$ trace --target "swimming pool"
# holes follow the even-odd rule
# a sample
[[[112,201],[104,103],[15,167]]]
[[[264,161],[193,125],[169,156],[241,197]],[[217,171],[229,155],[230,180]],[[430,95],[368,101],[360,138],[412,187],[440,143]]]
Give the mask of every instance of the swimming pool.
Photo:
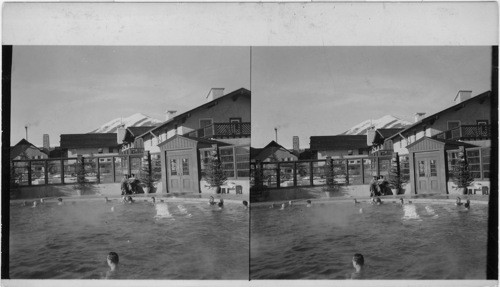
[[[413,200],[412,204],[402,206],[392,202],[397,200],[393,198],[381,205],[371,205],[367,201],[356,204],[352,201],[316,201],[309,208],[302,202],[286,207],[282,211],[279,207],[269,208],[271,203],[252,207],[251,222],[251,240],[250,279],[346,279],[346,275],[354,271],[351,261],[354,253],[364,254],[366,268],[364,278],[369,279],[486,279],[487,231],[487,221],[488,209],[485,203],[473,202],[470,210],[455,206],[453,202]]]
[[[208,205],[206,201],[165,199],[166,203],[160,203],[158,197],[156,206],[138,197],[134,204],[123,204],[117,199],[105,204],[104,199],[94,200],[75,200],[73,204],[69,201],[60,206],[55,202],[47,202],[34,208],[30,206],[20,206],[20,202],[12,203],[10,214],[10,279],[102,279],[107,271],[106,256],[112,250],[120,255],[119,279],[248,279],[249,262],[248,257],[249,240],[248,236],[249,220],[249,212],[239,204],[227,202],[222,210]]]

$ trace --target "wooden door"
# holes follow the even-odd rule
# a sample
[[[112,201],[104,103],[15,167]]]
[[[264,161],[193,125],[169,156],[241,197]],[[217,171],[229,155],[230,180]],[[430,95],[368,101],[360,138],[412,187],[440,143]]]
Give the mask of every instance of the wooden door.
[[[168,153],[167,160],[167,174],[169,190],[172,192],[197,192],[196,171],[197,173],[196,164],[196,158],[194,158],[191,152],[182,154],[174,153]]]
[[[439,163],[438,156],[430,154],[415,154],[415,173],[417,193],[439,193],[441,185],[438,170],[440,168],[442,168]]]

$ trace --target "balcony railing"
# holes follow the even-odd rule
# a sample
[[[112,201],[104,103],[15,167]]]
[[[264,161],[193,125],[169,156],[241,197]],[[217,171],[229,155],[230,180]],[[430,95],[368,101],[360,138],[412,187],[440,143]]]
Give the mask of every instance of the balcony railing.
[[[144,148],[127,148],[129,149],[121,150],[120,150],[119,154],[126,155],[133,154],[137,154],[144,153]]]
[[[249,137],[251,132],[251,125],[248,121],[244,123],[214,123],[203,128],[189,132],[190,133],[184,134],[190,137],[207,138],[234,138]]]
[[[451,129],[433,136],[433,138],[439,139],[452,140],[484,140],[491,139],[491,125],[461,125],[461,126]]]

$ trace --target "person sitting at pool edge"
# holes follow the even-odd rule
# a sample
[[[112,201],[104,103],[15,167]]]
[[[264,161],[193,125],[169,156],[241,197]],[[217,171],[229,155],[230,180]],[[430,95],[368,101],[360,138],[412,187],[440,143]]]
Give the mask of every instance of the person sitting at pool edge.
[[[121,181],[121,194],[122,196],[128,194],[129,192],[129,190],[128,179],[126,175],[124,175]]]
[[[118,254],[114,252],[110,252],[107,257],[107,263],[110,269],[110,270],[107,271],[106,275],[106,279],[111,279],[115,277],[116,277],[118,269],[119,258]]]
[[[224,202],[222,198],[221,198],[218,204],[219,209],[220,208],[223,208]]]
[[[311,200],[307,200],[306,203],[307,203],[306,207],[311,207],[312,205],[312,204]]]
[[[63,203],[63,199],[61,198],[56,199],[58,200],[58,205],[62,205]]]
[[[248,202],[246,200],[242,200],[244,201],[242,202],[246,210],[248,207]]]
[[[361,279],[363,274],[364,268],[364,258],[362,254],[357,253],[355,254],[354,255],[352,261],[353,267],[355,268],[355,272],[351,274],[351,279]]]

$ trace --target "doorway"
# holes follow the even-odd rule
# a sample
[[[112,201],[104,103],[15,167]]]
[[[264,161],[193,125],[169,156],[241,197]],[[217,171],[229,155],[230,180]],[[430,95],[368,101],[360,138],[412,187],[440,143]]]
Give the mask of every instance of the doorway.
[[[430,152],[426,153],[419,153],[415,154],[414,169],[415,173],[416,189],[416,193],[436,193],[443,192],[440,190],[441,186],[440,180],[441,181],[438,170],[444,168],[440,163],[439,158],[438,152]]]
[[[183,151],[167,151],[166,154],[167,161],[166,162],[166,167],[168,183],[168,188],[169,192],[198,192],[197,175],[197,168],[196,155],[193,155],[193,150],[185,150]]]

